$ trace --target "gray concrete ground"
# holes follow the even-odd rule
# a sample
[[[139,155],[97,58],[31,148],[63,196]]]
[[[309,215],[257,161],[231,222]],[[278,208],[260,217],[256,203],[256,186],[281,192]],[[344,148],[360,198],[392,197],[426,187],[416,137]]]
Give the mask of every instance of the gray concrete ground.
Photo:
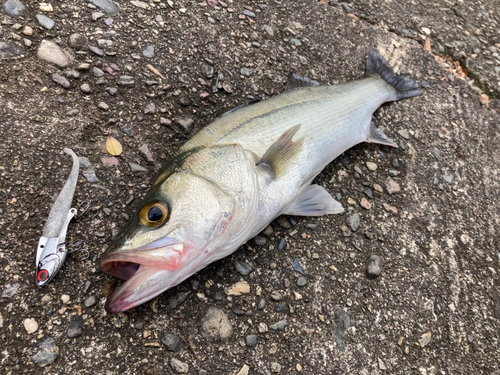
[[[179,374],[500,374],[500,211],[499,94],[500,8],[496,1],[362,1],[326,4],[310,0],[284,1],[119,1],[118,5],[105,0],[40,3],[10,0],[0,12],[0,251],[1,274],[0,325],[2,374]],[[375,123],[400,145],[399,149],[360,143],[328,166],[315,180],[346,206],[346,214],[316,218],[280,218],[266,233],[147,304],[118,315],[108,316],[103,308],[106,296],[119,281],[101,272],[96,263],[115,232],[129,219],[163,162],[191,135],[222,113],[257,97],[280,93],[289,73],[297,72],[328,85],[362,77],[367,50],[373,46],[400,72],[406,72],[426,87],[423,96],[385,105],[376,112]],[[77,207],[90,200],[90,209],[68,229],[68,248],[75,249],[82,240],[91,253],[89,259],[78,262],[79,254],[70,255],[59,274],[43,289],[36,287],[34,261],[36,246],[48,213],[70,170],[71,162],[61,151],[67,146],[90,162],[82,167],[74,202]],[[380,276],[373,279],[366,275],[367,260],[374,254],[382,259]],[[111,159],[104,142],[111,134],[122,144],[123,154]],[[228,295],[229,287],[244,280],[251,290],[241,296]],[[429,37],[431,52],[422,46]],[[298,263],[310,278],[300,275]]]

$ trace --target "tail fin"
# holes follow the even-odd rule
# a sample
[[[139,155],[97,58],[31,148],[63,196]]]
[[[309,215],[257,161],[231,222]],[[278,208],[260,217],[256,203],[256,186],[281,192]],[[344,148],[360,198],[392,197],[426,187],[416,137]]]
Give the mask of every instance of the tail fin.
[[[399,75],[393,71],[391,67],[383,57],[378,52],[373,49],[370,49],[366,65],[366,75],[379,75],[382,79],[396,90],[396,97],[392,100],[398,100],[413,97],[422,94],[423,91],[421,86],[411,78]]]

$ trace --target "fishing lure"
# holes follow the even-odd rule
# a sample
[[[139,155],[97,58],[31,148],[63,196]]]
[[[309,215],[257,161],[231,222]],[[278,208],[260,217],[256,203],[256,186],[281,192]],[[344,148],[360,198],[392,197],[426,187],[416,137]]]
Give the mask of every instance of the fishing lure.
[[[76,154],[70,148],[64,148],[64,152],[73,158],[73,165],[69,176],[63,188],[59,194],[50,212],[44,228],[42,237],[39,240],[36,257],[36,280],[38,286],[43,286],[49,282],[58,272],[61,268],[68,254],[65,241],[69,223],[73,217],[77,215],[77,210],[71,207],[71,205],[76,187],[79,171],[79,160]]]

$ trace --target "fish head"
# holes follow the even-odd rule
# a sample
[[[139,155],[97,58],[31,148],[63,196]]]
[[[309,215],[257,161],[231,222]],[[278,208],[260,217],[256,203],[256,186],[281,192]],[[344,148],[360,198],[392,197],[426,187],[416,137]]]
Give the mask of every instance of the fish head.
[[[211,173],[211,179],[197,167],[200,161],[206,166],[209,159],[195,160],[191,157],[172,173],[162,173],[144,199],[137,211],[109,246],[99,264],[103,271],[116,277],[126,280],[107,300],[105,308],[110,313],[122,312],[145,302],[182,281],[217,258],[218,251],[227,245],[234,230],[233,223],[246,215],[239,208],[242,195],[228,188],[217,174]]]
[[[37,284],[40,288],[52,280],[61,268],[67,256],[67,252],[63,241],[61,244],[61,239],[57,237],[48,237],[42,236],[39,240],[36,262],[36,278]]]

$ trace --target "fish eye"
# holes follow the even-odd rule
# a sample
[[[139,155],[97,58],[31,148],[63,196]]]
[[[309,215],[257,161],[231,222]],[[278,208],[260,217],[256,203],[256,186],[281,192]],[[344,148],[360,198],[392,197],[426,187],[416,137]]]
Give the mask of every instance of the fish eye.
[[[139,220],[141,224],[146,226],[153,227],[157,227],[161,225],[167,221],[169,212],[167,205],[165,203],[155,200],[145,204],[139,211]]]

